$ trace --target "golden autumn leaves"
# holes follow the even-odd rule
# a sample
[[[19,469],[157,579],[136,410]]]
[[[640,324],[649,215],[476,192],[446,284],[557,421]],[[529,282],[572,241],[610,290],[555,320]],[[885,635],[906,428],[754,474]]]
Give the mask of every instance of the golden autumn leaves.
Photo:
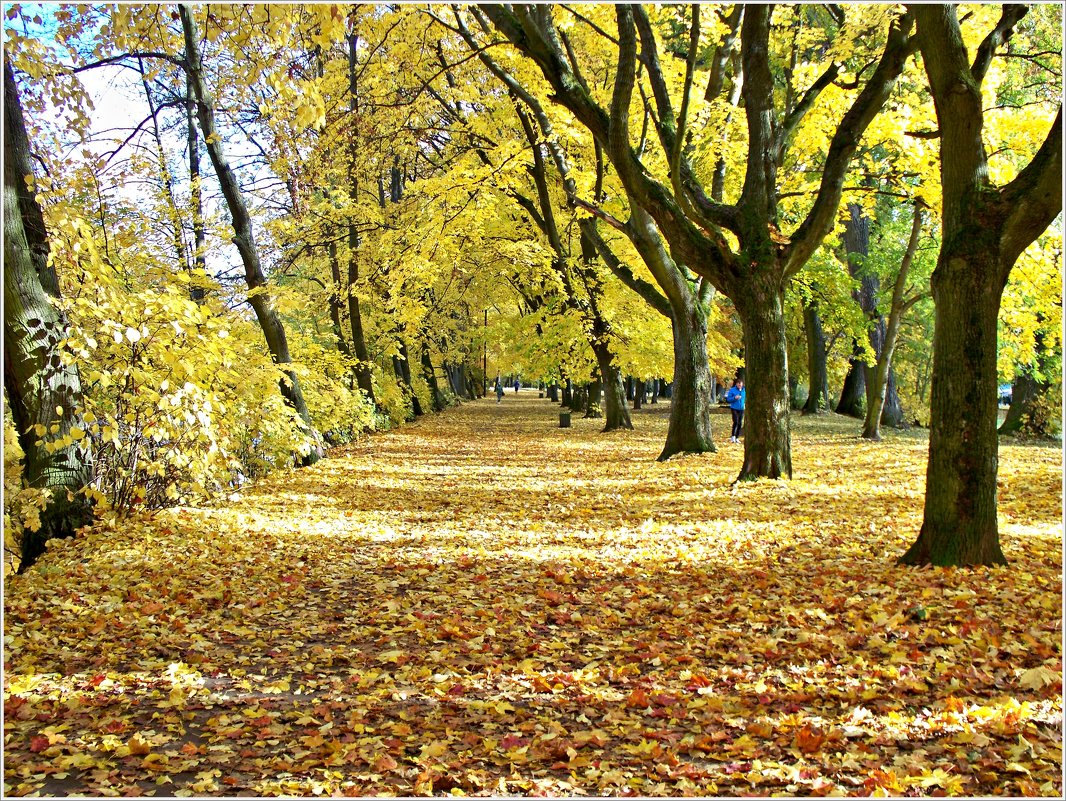
[[[277,474],[215,507],[175,509],[56,544],[33,571],[10,581],[5,599],[7,794],[306,795],[317,794],[788,795],[1056,795],[1061,789],[1060,525],[1058,452],[1037,447],[1002,447],[1002,524],[1011,570],[903,570],[892,564],[920,521],[924,438],[905,434],[876,445],[857,441],[850,420],[795,421],[796,480],[731,486],[740,451],[654,462],[666,420],[656,409],[636,414],[637,431],[600,436],[592,419],[558,430],[551,403],[524,392],[504,403],[478,402],[342,450],[313,468]]]

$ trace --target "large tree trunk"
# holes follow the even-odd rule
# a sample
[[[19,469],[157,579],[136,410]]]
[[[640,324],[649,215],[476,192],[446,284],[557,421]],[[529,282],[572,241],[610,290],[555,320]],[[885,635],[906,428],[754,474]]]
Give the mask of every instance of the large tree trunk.
[[[40,515],[41,526],[36,532],[24,531],[19,572],[25,571],[44,552],[47,539],[69,536],[92,519],[87,497],[79,493],[91,480],[89,439],[84,437],[50,453],[43,445],[37,426],[48,432],[56,424],[59,431],[47,434],[49,440],[69,438],[75,428],[83,432],[87,427],[81,417],[82,393],[77,369],[62,362],[59,345],[67,325],[51,301],[60,297],[57,277],[48,260],[49,246],[42,212],[25,179],[33,173],[28,137],[14,75],[4,55],[4,186],[3,205],[4,257],[4,385],[24,459],[23,480],[27,486],[44,489],[51,493],[47,505]]]
[[[238,181],[226,158],[222,145],[222,137],[215,123],[213,102],[200,69],[199,37],[190,5],[180,4],[179,13],[183,28],[186,51],[186,69],[196,102],[198,118],[208,152],[231,216],[235,243],[243,263],[249,294],[248,301],[256,315],[274,362],[281,366],[285,376],[280,383],[281,393],[299,415],[312,439],[312,449],[300,459],[303,465],[312,464],[322,456],[320,437],[313,427],[299,381],[292,367],[285,329],[275,308],[267,279],[258,256],[250,216]]]
[[[999,544],[996,508],[996,480],[998,465],[997,409],[998,405],[996,350],[1000,293],[989,292],[982,275],[994,275],[999,267],[992,256],[976,252],[954,256],[944,251],[933,276],[933,294],[937,312],[934,336],[934,357],[930,407],[931,419],[924,518],[919,537],[902,558],[902,563],[944,565],[1007,564]],[[983,235],[975,230],[972,237],[979,239]],[[989,252],[996,246],[990,241]]]
[[[600,371],[601,381],[604,391],[604,417],[605,421],[604,432],[620,429],[632,429],[633,427],[626,402],[621,371],[613,364],[614,356],[607,345],[603,343],[594,343],[593,348]]]
[[[745,292],[738,292],[733,299],[743,326],[747,402],[745,414],[744,461],[738,480],[747,480],[761,477],[790,479],[792,475],[787,355],[782,290],[771,276],[760,276],[751,280]]]
[[[922,54],[941,132],[942,246],[931,281],[936,313],[931,401],[930,448],[923,525],[916,541],[900,560],[906,564],[962,565],[1006,563],[998,539],[996,499],[998,459],[997,414],[997,319],[1003,290],[1016,259],[1062,212],[1062,105],[1042,145],[1028,165],[1009,184],[998,188],[990,184],[983,133],[982,81],[997,49],[1009,38],[1014,26],[1029,11],[1026,5],[1004,4],[999,22],[981,43],[972,62],[963,41],[954,5],[914,5]]]
[[[663,461],[678,453],[716,452],[711,429],[711,411],[714,404],[711,389],[711,378],[707,357],[707,322],[706,315],[692,296],[689,307],[679,304],[675,305],[672,321],[674,356],[670,418],[666,441],[658,459]]]
[[[803,304],[804,323],[806,334],[809,380],[809,393],[803,409],[803,414],[816,414],[826,411],[829,405],[828,396],[828,381],[826,343],[826,338],[816,303]]]

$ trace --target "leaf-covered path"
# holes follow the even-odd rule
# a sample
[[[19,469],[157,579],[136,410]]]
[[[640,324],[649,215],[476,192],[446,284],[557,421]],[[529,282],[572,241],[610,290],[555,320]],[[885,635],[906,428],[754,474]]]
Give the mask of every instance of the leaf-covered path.
[[[280,472],[213,508],[183,508],[109,525],[56,547],[27,575],[8,579],[5,590],[5,794],[182,795],[420,794],[715,795],[763,794],[1060,795],[1061,787],[1061,452],[1033,446],[1002,446],[1000,520],[1010,569],[912,570],[893,566],[920,525],[926,442],[922,434],[891,436],[880,445],[858,441],[855,421],[794,421],[795,481],[734,485],[742,447],[723,442],[720,453],[655,463],[667,423],[664,405],[634,414],[637,431],[600,435],[597,421],[576,419],[572,430],[557,428],[557,407],[529,392],[473,403],[342,450],[310,469]]]

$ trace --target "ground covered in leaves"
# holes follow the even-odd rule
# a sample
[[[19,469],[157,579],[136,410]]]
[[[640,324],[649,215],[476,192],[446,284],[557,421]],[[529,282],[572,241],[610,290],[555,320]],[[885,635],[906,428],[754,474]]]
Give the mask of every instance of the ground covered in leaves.
[[[350,447],[310,469],[279,473],[213,508],[182,508],[108,526],[53,548],[29,574],[7,579],[4,600],[5,795],[190,795],[1037,795],[1061,795],[1061,450],[1008,444],[1001,448],[1001,527],[1009,569],[904,569],[893,566],[920,526],[927,441],[922,433],[891,435],[880,445],[857,440],[858,422],[835,417],[794,421],[794,481],[734,485],[742,448],[724,441],[718,453],[656,463],[667,423],[663,405],[634,414],[637,431],[600,435],[598,421],[575,419],[573,429],[557,429],[556,405],[527,393],[478,402]]]

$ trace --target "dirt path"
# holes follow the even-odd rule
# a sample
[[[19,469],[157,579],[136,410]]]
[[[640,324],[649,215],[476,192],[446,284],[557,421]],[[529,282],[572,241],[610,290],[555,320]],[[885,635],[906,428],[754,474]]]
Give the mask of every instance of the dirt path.
[[[667,427],[664,407],[635,414],[637,431],[600,435],[598,421],[575,418],[573,429],[557,428],[557,406],[526,391],[471,404],[346,448],[310,469],[277,473],[216,507],[172,509],[139,521],[122,521],[55,549],[33,572],[10,582],[5,591],[6,790],[10,794],[272,795],[425,793],[710,795],[901,792],[986,794],[1059,793],[1061,699],[1059,453],[1036,448],[1003,448],[1002,515],[1010,571],[900,571],[893,564],[920,524],[925,442],[921,436],[896,437],[876,446],[855,440],[855,423],[834,418],[796,423],[794,481],[732,486],[742,447],[723,444],[721,453],[655,463]]]

